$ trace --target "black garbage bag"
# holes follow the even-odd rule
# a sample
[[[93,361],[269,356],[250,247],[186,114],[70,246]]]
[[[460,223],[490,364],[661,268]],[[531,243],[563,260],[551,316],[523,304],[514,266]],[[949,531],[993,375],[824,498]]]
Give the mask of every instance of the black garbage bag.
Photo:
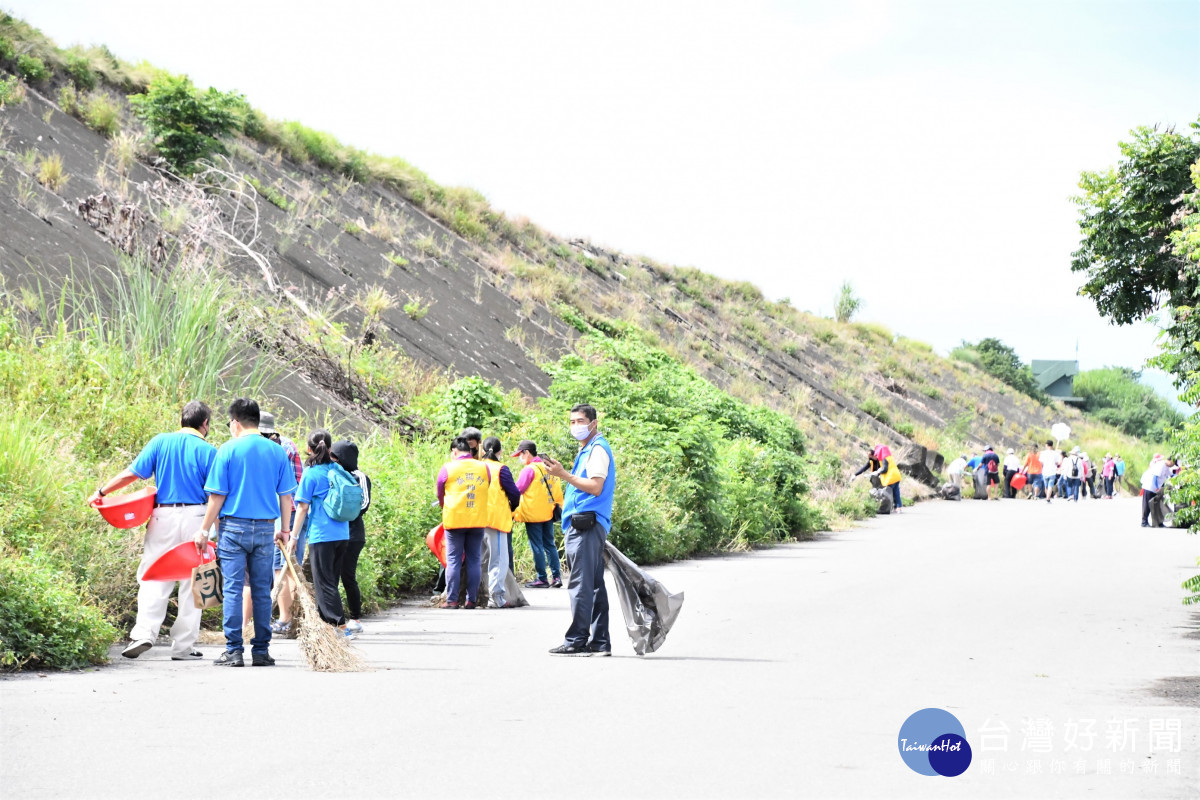
[[[871,488],[869,493],[873,501],[878,503],[877,515],[890,515],[894,509],[894,501],[892,491],[887,488]]]
[[[643,571],[612,544],[606,540],[604,554],[605,566],[613,577],[628,632],[637,655],[656,651],[663,643],[681,609],[684,599],[684,593],[672,594],[658,581]]]
[[[981,500],[988,500],[988,479],[986,469],[981,465],[974,470],[973,477],[974,499]]]
[[[962,500],[960,487],[957,484],[949,483],[942,486],[940,490],[941,497],[946,500],[958,501]]]

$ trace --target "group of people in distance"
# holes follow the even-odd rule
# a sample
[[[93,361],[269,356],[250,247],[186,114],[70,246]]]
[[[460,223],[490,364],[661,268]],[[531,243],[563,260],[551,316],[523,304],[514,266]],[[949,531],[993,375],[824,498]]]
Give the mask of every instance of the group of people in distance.
[[[1125,483],[1126,464],[1120,454],[1106,453],[1098,465],[1078,445],[1069,450],[1058,449],[1053,441],[1048,440],[1040,451],[1036,445],[1031,445],[1023,462],[1010,447],[1002,460],[990,445],[969,459],[962,454],[947,467],[951,487],[960,487],[964,474],[976,475],[976,493],[981,485],[986,487],[988,499],[1012,498],[1043,499],[1049,504],[1056,497],[1077,502],[1082,498],[1113,499]],[[1150,527],[1148,516],[1154,508],[1154,503],[1163,501],[1165,483],[1179,471],[1175,461],[1156,453],[1141,480],[1142,507],[1142,527]],[[1014,486],[1014,480],[1019,475],[1025,479]]]
[[[1044,449],[1031,445],[1023,461],[1016,454],[1014,448],[1009,447],[1003,458],[989,445],[971,458],[961,455],[948,466],[947,471],[952,485],[960,486],[962,477],[967,474],[978,475],[983,479],[978,482],[986,486],[988,499],[1018,498],[1051,500],[1055,497],[1077,501],[1081,497],[1112,499],[1123,480],[1126,465],[1120,455],[1106,454],[1099,467],[1077,446],[1068,451],[1056,449],[1054,441],[1047,441]],[[1019,475],[1025,478],[1014,486],[1014,479]],[[1097,478],[1102,480],[1097,489]]]
[[[349,639],[361,630],[361,595],[356,578],[358,558],[366,542],[363,516],[370,505],[371,481],[358,467],[358,447],[349,440],[334,443],[327,430],[314,430],[308,438],[303,464],[295,444],[275,431],[273,415],[262,413],[254,399],[238,398],[228,408],[231,439],[218,449],[206,441],[211,428],[211,408],[196,399],[183,406],[179,431],[157,435],[143,448],[130,467],[100,486],[90,499],[101,498],[138,480],[155,479],[155,507],[146,528],[142,558],[137,571],[139,586],[136,621],[122,656],[136,658],[154,646],[177,581],[143,580],[144,572],[168,550],[189,541],[203,554],[214,538],[223,581],[222,620],[226,649],[214,663],[224,666],[244,667],[243,629],[253,618],[252,666],[271,666],[275,663],[268,650],[272,634],[288,632],[293,587],[283,553],[284,549],[301,564],[308,558],[319,617]],[[192,660],[204,657],[196,647],[202,613],[192,601],[190,578],[178,582],[177,617],[171,629],[173,660]],[[348,512],[331,515],[325,501],[343,485],[357,489],[349,495],[357,505]],[[279,583],[281,618],[271,623],[272,583]],[[345,589],[349,613],[343,607],[339,585]]]
[[[505,463],[502,442],[496,437],[484,438],[478,429],[468,428],[452,440],[450,458],[440,469],[434,481],[446,539],[444,609],[477,609],[484,540],[489,545],[488,592],[496,608],[512,607],[505,590],[506,575],[513,569],[511,539],[514,520],[524,522],[535,565],[536,579],[525,585],[530,588],[562,587],[561,568],[554,536],[554,520],[559,508],[569,572],[568,591],[573,616],[562,644],[550,650],[552,655],[579,656],[611,656],[608,619],[609,607],[604,581],[603,551],[610,525],[617,472],[610,444],[599,432],[596,409],[584,403],[571,408],[569,417],[570,433],[580,447],[569,472],[562,463],[539,451],[535,442],[522,439],[511,454],[523,466],[516,479]]]
[[[318,428],[308,438],[303,463],[295,444],[274,429],[274,418],[250,398],[238,398],[228,407],[230,439],[218,449],[207,441],[213,423],[210,407],[195,399],[182,408],[179,431],[155,435],[126,469],[97,488],[89,503],[142,479],[156,481],[155,505],[146,529],[138,577],[137,618],[122,656],[136,659],[155,645],[176,587],[178,612],[171,628],[173,661],[204,658],[196,647],[202,615],[192,598],[192,580],[144,580],[147,569],[171,549],[190,541],[202,555],[214,538],[222,576],[222,624],[226,644],[215,665],[245,667],[243,629],[253,623],[251,666],[274,666],[268,647],[273,634],[290,631],[293,584],[285,552],[302,565],[307,556],[319,618],[350,640],[361,630],[361,597],[356,578],[357,563],[366,541],[363,517],[371,502],[372,482],[358,467],[358,447],[349,440],[334,442],[329,432]],[[525,439],[512,454],[523,466],[516,480],[502,459],[501,441],[470,428],[452,442],[452,455],[435,480],[447,541],[447,608],[457,607],[458,584],[466,570],[467,608],[475,606],[484,536],[490,544],[489,579],[492,597],[498,608],[507,606],[502,580],[512,568],[511,533],[513,520],[525,522],[538,576],[527,587],[562,587],[562,573],[553,528],[556,509],[561,508],[572,616],[563,644],[549,651],[556,655],[611,655],[602,551],[610,528],[617,471],[610,446],[598,429],[596,409],[585,403],[570,409],[570,429],[580,448],[571,471]],[[271,622],[272,586],[279,590],[281,616]],[[344,587],[349,614],[343,606],[338,584]]]

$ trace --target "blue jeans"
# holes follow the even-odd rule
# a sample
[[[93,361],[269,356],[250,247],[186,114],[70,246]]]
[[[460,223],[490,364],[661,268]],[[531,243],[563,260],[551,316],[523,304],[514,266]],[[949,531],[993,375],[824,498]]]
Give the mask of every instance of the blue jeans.
[[[565,547],[570,573],[568,585],[572,614],[572,620],[565,636],[565,643],[579,647],[590,645],[596,648],[611,648],[609,633],[609,606],[604,579],[603,551],[608,531],[599,523],[586,532],[578,532],[569,527],[564,530]]]
[[[1043,481],[1043,477],[1041,473],[1037,473],[1029,475],[1029,483],[1028,485],[1032,494],[1036,497],[1045,497],[1045,485]]]
[[[893,503],[895,508],[900,508],[902,504],[900,492],[899,481],[890,485],[893,497]]]
[[[447,601],[457,603],[465,555],[466,601],[476,602],[481,576],[481,554],[484,532],[484,528],[461,528],[459,529],[447,529],[445,533],[446,547],[446,575]]]
[[[547,580],[547,563],[554,578],[561,578],[561,568],[559,556],[554,536],[554,523],[552,519],[542,522],[526,522],[525,525],[528,542],[534,559],[538,579]]]
[[[253,520],[231,517],[220,519],[219,532],[218,555],[223,576],[223,627],[226,640],[226,653],[240,653],[244,651],[242,624],[242,604],[243,588],[248,579],[252,597],[254,620],[254,636],[251,642],[252,654],[267,654],[271,636],[269,624],[271,614],[272,556],[274,549],[274,520]]]
[[[1077,478],[1066,478],[1067,490],[1067,496],[1071,499],[1077,502],[1079,500],[1081,479]]]

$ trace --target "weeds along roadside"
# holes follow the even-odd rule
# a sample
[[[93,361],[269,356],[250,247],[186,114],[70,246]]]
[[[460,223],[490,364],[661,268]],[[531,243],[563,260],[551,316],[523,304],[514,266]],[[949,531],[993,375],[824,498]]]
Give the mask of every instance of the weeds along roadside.
[[[217,275],[178,271],[167,280],[136,262],[124,262],[102,282],[73,282],[55,296],[30,291],[5,293],[0,308],[0,405],[5,411],[0,441],[8,455],[0,471],[0,568],[5,576],[0,631],[4,668],[70,666],[101,662],[109,645],[132,622],[141,532],[108,528],[84,503],[98,481],[125,468],[150,436],[176,427],[178,407],[190,397],[203,397],[217,410],[233,394],[263,395],[261,360],[223,324],[237,296]],[[424,547],[424,535],[441,517],[433,505],[432,479],[446,455],[447,435],[470,423],[501,435],[510,449],[519,438],[535,438],[558,457],[570,460],[576,448],[564,430],[565,409],[587,399],[601,407],[621,470],[613,542],[644,563],[684,557],[698,552],[746,548],[800,537],[825,524],[826,516],[808,500],[810,464],[801,435],[790,418],[731,398],[667,355],[636,340],[592,339],[557,365],[550,399],[534,404],[474,377],[439,387],[412,402],[414,412],[434,418],[429,435],[376,434],[363,442],[362,462],[377,486],[360,576],[366,602],[373,608],[431,583],[438,567]],[[284,431],[302,444],[312,420],[293,420]],[[519,570],[529,571],[527,548],[518,546]],[[214,444],[225,434],[215,425]]]

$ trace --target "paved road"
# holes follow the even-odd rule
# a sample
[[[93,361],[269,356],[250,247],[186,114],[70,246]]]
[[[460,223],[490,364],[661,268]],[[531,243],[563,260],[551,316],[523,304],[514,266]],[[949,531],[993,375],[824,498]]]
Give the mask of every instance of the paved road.
[[[1195,798],[1200,791],[1200,615],[1180,605],[1179,582],[1194,572],[1199,540],[1183,532],[1140,529],[1135,502],[926,504],[847,532],[761,552],[678,563],[652,570],[670,589],[688,593],[677,627],[660,653],[635,658],[615,616],[613,659],[565,659],[546,656],[566,626],[565,591],[531,591],[532,609],[449,612],[408,605],[371,620],[359,644],[375,671],[347,676],[308,673],[292,642],[276,643],[277,668],[232,670],[170,661],[165,647],[101,670],[0,681],[0,794],[6,797],[119,797],[169,791],[193,796],[320,797],[1023,797]],[[973,765],[959,778],[925,777],[907,769],[896,750],[903,720],[925,706],[948,709],[961,720],[974,753]]]

